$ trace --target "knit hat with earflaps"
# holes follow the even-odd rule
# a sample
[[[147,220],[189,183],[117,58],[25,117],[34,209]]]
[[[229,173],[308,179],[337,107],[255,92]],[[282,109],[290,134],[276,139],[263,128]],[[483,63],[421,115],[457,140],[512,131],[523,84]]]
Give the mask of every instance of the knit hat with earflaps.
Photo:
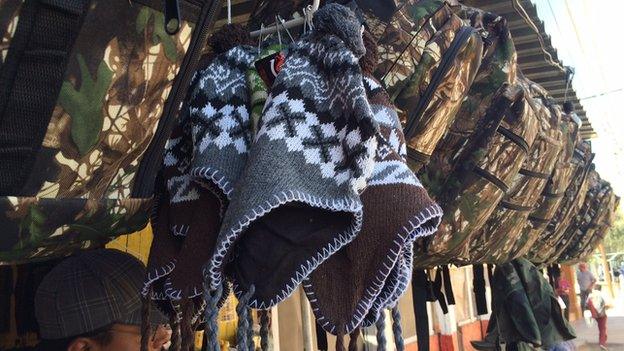
[[[399,291],[399,285],[405,285],[404,277],[405,263],[403,252],[410,251],[416,238],[433,234],[437,228],[442,214],[441,208],[431,199],[415,175],[406,164],[405,140],[397,114],[385,91],[375,79],[365,74],[364,83],[369,101],[379,128],[379,143],[373,172],[368,181],[368,186],[361,196],[364,207],[364,220],[361,232],[354,240],[319,266],[303,284],[318,322],[326,331],[336,334],[347,334],[359,327],[385,286],[388,286],[388,296],[383,296],[379,303],[382,308]],[[375,45],[367,45],[367,49],[373,50]],[[398,271],[391,275],[395,265]]]
[[[225,266],[238,296],[255,286],[255,293],[249,298],[249,307],[268,308],[288,297],[305,277],[322,262],[353,239],[360,230],[362,221],[362,205],[358,192],[364,188],[373,167],[373,157],[376,149],[375,124],[365,93],[358,59],[364,52],[359,23],[351,11],[341,5],[329,4],[315,13],[314,30],[289,48],[286,60],[271,89],[247,165],[234,192],[226,213],[213,258],[206,267],[214,285],[223,282]]]
[[[202,266],[211,256],[228,198],[246,160],[251,134],[249,119],[249,95],[245,78],[246,70],[255,59],[257,49],[251,46],[236,46],[242,37],[227,43],[227,35],[220,30],[211,44],[215,51],[210,63],[196,73],[179,120],[167,143],[159,183],[164,190],[154,218],[154,240],[150,254],[145,294],[152,286],[157,288],[158,295],[151,296],[171,301],[174,306],[184,299],[202,297],[204,280]],[[243,33],[230,25],[228,31],[236,33]],[[194,306],[202,306],[198,300]],[[221,53],[217,50],[228,50]]]

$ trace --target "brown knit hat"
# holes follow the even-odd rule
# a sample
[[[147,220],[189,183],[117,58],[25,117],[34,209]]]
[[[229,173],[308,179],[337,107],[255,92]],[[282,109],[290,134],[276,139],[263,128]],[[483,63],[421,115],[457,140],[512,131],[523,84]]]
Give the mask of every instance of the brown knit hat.
[[[380,129],[378,137],[379,144],[374,171],[368,182],[368,186],[361,197],[364,207],[364,221],[361,231],[354,240],[319,266],[303,284],[319,324],[327,331],[334,334],[348,334],[360,325],[375,303],[385,286],[391,292],[376,306],[375,317],[386,300],[405,283],[401,277],[407,260],[411,264],[411,253],[413,242],[416,238],[433,234],[436,230],[443,211],[429,196],[405,161],[405,141],[397,114],[382,86],[373,78],[369,76],[364,78],[368,99]],[[375,55],[371,49],[370,41],[367,46],[368,55]]]

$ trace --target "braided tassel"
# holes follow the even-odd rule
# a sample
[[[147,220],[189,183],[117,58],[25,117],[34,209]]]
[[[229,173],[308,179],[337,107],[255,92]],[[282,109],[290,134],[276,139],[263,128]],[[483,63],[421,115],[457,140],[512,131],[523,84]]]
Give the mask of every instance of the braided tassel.
[[[180,324],[181,342],[181,349],[184,351],[190,351],[194,349],[194,331],[193,327],[192,318],[194,310],[194,306],[193,301],[185,297],[182,301],[182,319]]]
[[[361,329],[357,328],[350,334],[350,338],[348,346],[348,350],[351,351],[358,351],[357,347],[357,343],[360,335],[360,330]]]
[[[170,320],[170,323],[172,331],[171,340],[171,344],[169,350],[174,351],[180,351],[181,349],[181,345],[180,328],[179,321],[177,313],[174,313]]]
[[[253,319],[253,313],[251,308],[248,308],[248,319],[249,327],[247,331],[248,333],[248,337],[247,335],[249,346],[249,351],[255,351],[255,344],[253,338],[254,334],[253,327],[254,324]]]
[[[141,327],[141,351],[148,351],[149,343],[152,334],[150,321],[151,303],[151,299],[152,289],[151,285],[150,285],[146,294],[142,299],[141,314],[142,312]]]
[[[270,314],[270,310],[264,310],[260,312],[260,326],[261,348],[262,351],[269,351],[269,334]]]
[[[402,337],[401,315],[398,306],[394,306],[391,310],[393,321],[392,327],[393,331],[396,348],[397,351],[404,351],[405,348],[403,336]]]
[[[248,340],[249,334],[248,330],[251,326],[249,324],[249,316],[248,318],[249,310],[247,304],[249,300],[254,293],[256,288],[252,284],[249,289],[239,300],[236,308],[238,316],[237,344],[237,351],[249,351],[249,344],[250,340]]]
[[[385,310],[381,310],[377,321],[375,327],[376,325],[377,332],[376,336],[377,336],[378,351],[386,351],[387,345],[387,341],[384,333],[385,329]]]
[[[220,346],[218,338],[218,326],[217,322],[219,309],[218,306],[223,290],[222,286],[218,286],[217,290],[210,292],[209,284],[206,280],[204,283],[204,300],[206,301],[207,305],[205,309],[205,328],[204,332],[205,338],[207,344],[206,351],[220,351]]]
[[[344,332],[339,332],[336,338],[336,351],[346,351],[345,347],[344,346]],[[342,331],[342,328],[341,329]]]

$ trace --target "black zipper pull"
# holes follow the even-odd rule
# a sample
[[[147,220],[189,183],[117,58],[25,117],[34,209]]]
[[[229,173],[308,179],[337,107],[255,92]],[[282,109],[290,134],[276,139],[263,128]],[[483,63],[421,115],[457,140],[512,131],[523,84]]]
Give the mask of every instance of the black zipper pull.
[[[179,1],[177,0],[165,0],[165,9],[164,13],[165,19],[165,30],[168,34],[173,35],[179,31],[181,22],[180,14]]]

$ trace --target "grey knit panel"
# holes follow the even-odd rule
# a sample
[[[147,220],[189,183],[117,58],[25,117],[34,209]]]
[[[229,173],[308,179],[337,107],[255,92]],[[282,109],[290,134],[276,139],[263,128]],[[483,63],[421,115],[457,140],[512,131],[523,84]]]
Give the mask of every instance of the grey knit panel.
[[[246,80],[246,71],[255,60],[257,56],[257,49],[249,46],[239,46],[231,49],[225,53],[217,56],[207,68],[199,73],[197,84],[193,89],[189,106],[194,148],[191,174],[199,181],[204,181],[214,183],[229,197],[244,167],[252,140],[250,118],[250,94]]]

